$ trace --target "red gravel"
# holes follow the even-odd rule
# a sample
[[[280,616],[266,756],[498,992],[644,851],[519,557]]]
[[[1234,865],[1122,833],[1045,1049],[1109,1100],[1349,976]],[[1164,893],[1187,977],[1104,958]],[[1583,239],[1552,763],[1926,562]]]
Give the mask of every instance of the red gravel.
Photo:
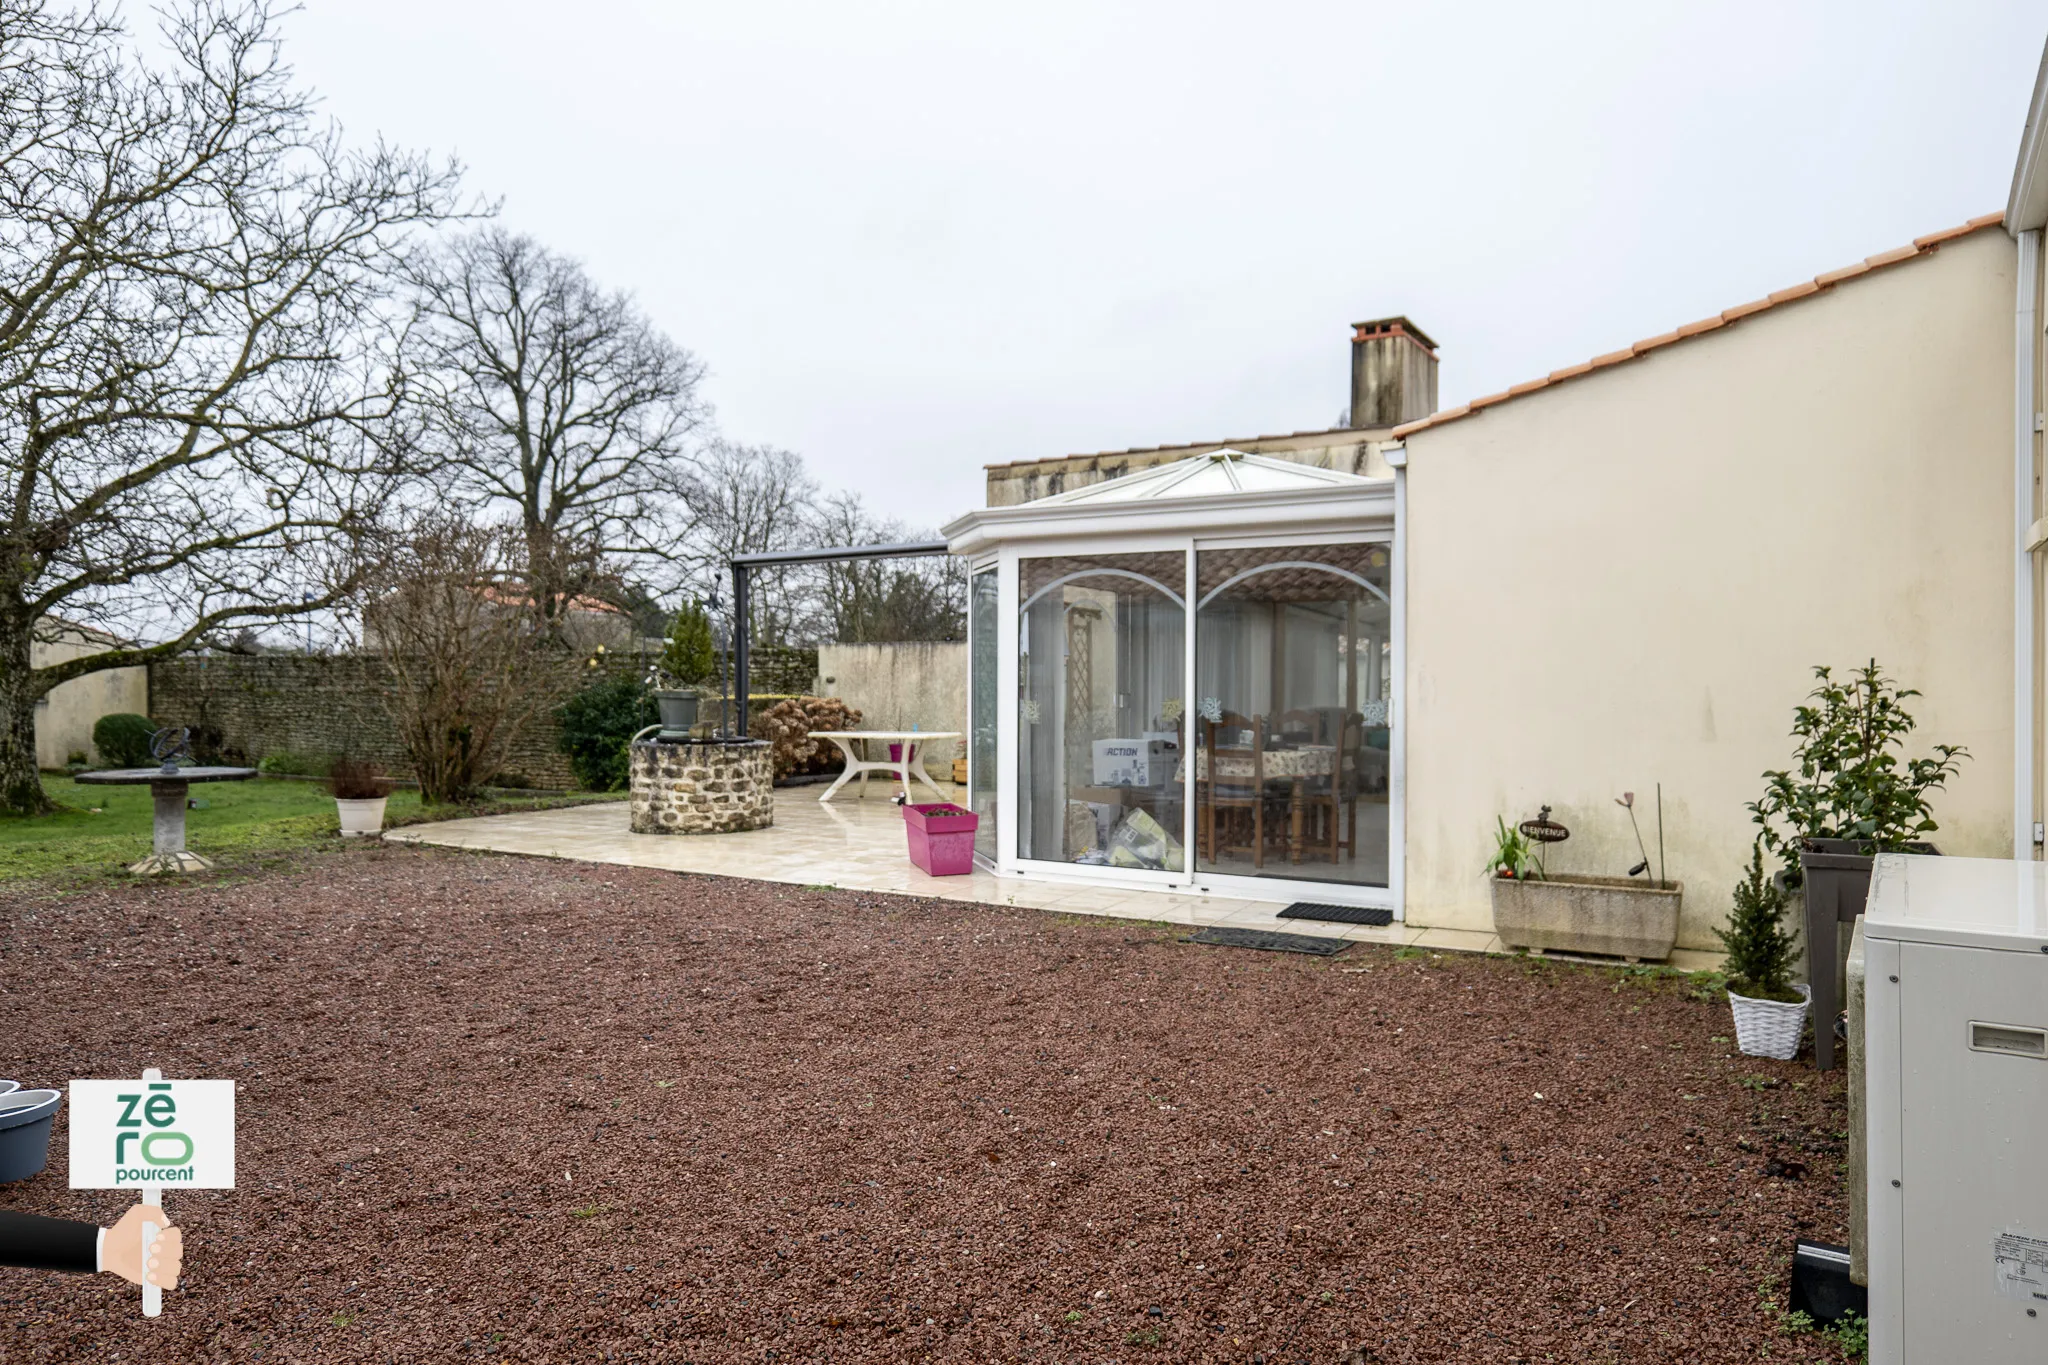
[[[1188,946],[1162,927],[977,906],[430,850],[378,849],[308,858],[300,871],[245,881],[9,897],[0,1006],[0,1074],[41,1086],[87,1076],[229,1076],[239,1081],[239,1190],[171,1194],[169,1211],[186,1229],[188,1281],[153,1324],[114,1279],[0,1270],[0,1361],[36,1361],[1259,1361],[1726,1361],[1838,1359],[1827,1338],[1785,1332],[1758,1287],[1785,1272],[1796,1233],[1845,1241],[1838,1175],[1841,1086],[1800,1066],[1729,1057],[1726,1004],[1691,999],[1683,983],[1606,970],[1361,948],[1332,961]],[[0,1206],[113,1221],[125,1198],[65,1188],[62,1119],[49,1172],[0,1191]]]

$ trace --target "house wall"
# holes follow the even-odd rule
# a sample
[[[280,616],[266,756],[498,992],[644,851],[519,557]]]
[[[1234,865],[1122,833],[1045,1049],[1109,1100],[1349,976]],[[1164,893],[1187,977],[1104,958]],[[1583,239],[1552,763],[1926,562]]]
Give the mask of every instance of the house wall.
[[[1846,670],[1874,656],[1901,683],[1921,690],[1912,753],[1936,742],[1967,744],[1973,756],[1935,805],[1939,844],[1952,855],[2010,856],[2013,809],[2013,391],[2015,250],[1994,228],[1730,326],[1408,437],[1406,520],[1406,915],[1413,923],[1481,929],[1492,924],[1484,867],[1496,815],[1525,820],[1548,802],[1573,835],[1551,855],[1552,869],[1619,875],[1637,860],[1635,837],[1614,798],[1631,789],[1654,857],[1653,790],[1662,781],[1668,874],[1686,884],[1680,945],[1710,948],[1755,832],[1743,804],[1760,793],[1760,772],[1789,765],[1792,711],[1810,689],[1815,663]]]
[[[862,712],[863,729],[910,729],[967,733],[967,644],[959,642],[910,642],[906,643],[820,645],[817,654],[817,695],[839,698]],[[929,752],[934,764],[966,753],[957,742]]]
[[[61,768],[73,752],[84,752],[90,760],[97,757],[90,735],[100,717],[114,713],[148,714],[147,670],[139,666],[104,670],[62,683],[48,692],[36,708],[36,749],[39,768]],[[110,642],[67,633],[54,640],[34,642],[31,652],[32,667],[42,667],[108,649]]]

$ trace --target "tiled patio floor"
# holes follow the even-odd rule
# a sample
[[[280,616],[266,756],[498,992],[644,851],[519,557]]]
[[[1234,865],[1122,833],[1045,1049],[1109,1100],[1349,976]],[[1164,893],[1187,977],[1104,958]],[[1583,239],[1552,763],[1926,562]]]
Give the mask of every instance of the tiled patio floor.
[[[1149,920],[1192,926],[1226,925],[1454,951],[1506,952],[1493,933],[1395,924],[1382,928],[1277,918],[1286,903],[998,877],[985,872],[941,878],[925,875],[908,860],[900,811],[888,800],[888,785],[876,783],[864,801],[847,789],[828,804],[815,799],[822,786],[778,789],[774,825],[766,830],[705,836],[637,835],[629,831],[626,801],[424,824],[387,831],[388,841],[541,856],[798,884],[813,884],[1041,909],[1055,913]],[[1690,970],[1718,965],[1718,955],[1678,950],[1670,964]]]

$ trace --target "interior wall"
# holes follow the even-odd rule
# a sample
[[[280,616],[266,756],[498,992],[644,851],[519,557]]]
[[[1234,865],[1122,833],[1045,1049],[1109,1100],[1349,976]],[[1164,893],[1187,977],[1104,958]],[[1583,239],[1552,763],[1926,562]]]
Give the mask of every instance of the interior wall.
[[[1661,780],[1668,875],[1685,883],[1680,945],[1711,949],[1755,830],[1744,805],[1761,791],[1760,772],[1789,765],[1792,710],[1812,687],[1815,663],[1843,672],[1874,656],[1895,679],[1921,690],[1911,753],[1939,741],[1967,745],[1973,757],[1935,805],[1938,844],[1949,854],[2009,857],[2013,814],[2012,445],[2015,249],[2005,233],[1989,228],[1908,261],[1641,358],[1409,436],[1407,464],[1407,918],[1415,924],[1491,928],[1486,862],[1496,815],[1517,822],[1549,803],[1573,835],[1551,855],[1552,869],[1618,875],[1637,860],[1637,839],[1616,797],[1633,790],[1646,844],[1656,853],[1650,794]]]

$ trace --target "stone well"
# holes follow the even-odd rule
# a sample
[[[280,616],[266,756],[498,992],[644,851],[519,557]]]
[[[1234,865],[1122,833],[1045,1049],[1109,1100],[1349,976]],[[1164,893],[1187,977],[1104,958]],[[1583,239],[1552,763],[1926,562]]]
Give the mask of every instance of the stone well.
[[[650,739],[635,741],[630,748],[630,828],[637,834],[708,834],[765,828],[773,823],[772,764],[767,741],[734,739],[667,741]]]

